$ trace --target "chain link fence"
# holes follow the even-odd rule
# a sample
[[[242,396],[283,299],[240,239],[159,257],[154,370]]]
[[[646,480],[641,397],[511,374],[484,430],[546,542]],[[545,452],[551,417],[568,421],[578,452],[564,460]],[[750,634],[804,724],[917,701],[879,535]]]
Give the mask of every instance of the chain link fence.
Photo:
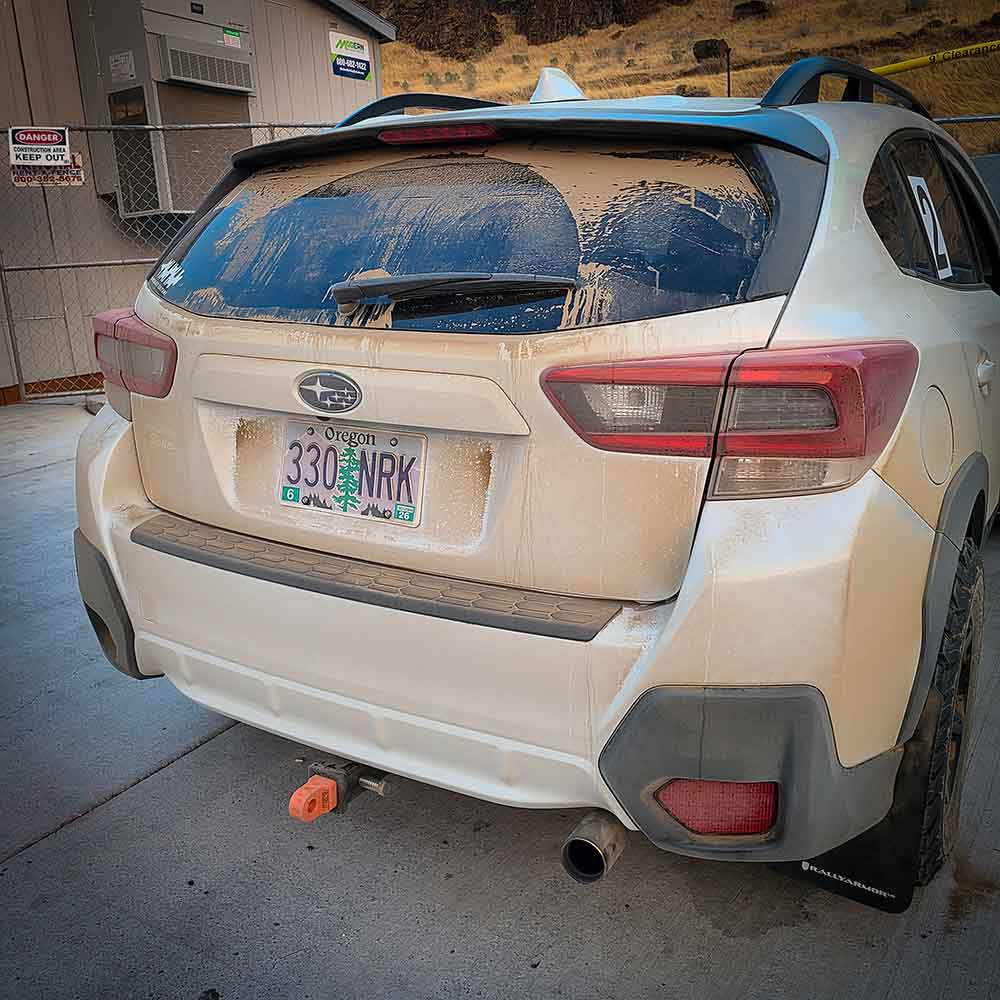
[[[321,130],[330,126],[298,124],[71,127],[71,152],[81,154],[84,182],[80,187],[17,187],[9,180],[8,142],[0,141],[0,324],[10,358],[10,377],[4,378],[4,358],[0,356],[0,388],[17,381],[21,398],[99,390],[102,382],[94,354],[91,320],[96,312],[131,304],[150,267],[225,170],[235,149]],[[1000,114],[941,119],[959,140],[974,150],[1000,151]]]
[[[82,186],[20,187],[12,183],[5,129],[0,141],[0,352],[5,346],[10,360],[0,357],[0,387],[17,382],[20,398],[100,390],[102,382],[94,354],[91,319],[96,312],[131,304],[147,272],[209,190],[229,167],[231,153],[247,146],[319,131],[330,126],[299,124],[70,127],[71,153],[80,154],[84,178]]]

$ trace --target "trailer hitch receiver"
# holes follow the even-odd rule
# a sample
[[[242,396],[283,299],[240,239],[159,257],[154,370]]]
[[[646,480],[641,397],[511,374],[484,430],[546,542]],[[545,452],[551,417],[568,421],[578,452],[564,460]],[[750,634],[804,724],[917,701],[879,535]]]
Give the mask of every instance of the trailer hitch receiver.
[[[309,779],[292,793],[288,805],[289,815],[304,822],[312,822],[326,813],[343,813],[351,800],[364,791],[369,791],[381,796],[385,795],[387,788],[386,773],[369,769],[366,765],[340,758],[329,758],[309,765]]]

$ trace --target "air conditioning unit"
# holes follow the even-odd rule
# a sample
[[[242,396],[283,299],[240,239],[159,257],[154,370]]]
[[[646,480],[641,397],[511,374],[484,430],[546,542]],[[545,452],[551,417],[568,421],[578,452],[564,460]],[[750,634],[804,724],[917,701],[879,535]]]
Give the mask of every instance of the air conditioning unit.
[[[85,107],[89,122],[109,121],[113,125],[149,125],[237,123],[250,122],[250,97],[256,90],[256,71],[250,16],[250,0],[216,0],[194,3],[189,0],[69,0]],[[94,182],[99,194],[115,196],[119,215],[126,219],[192,213],[229,164],[230,153],[253,143],[248,129],[154,131],[117,129],[109,134],[90,133]]]
[[[246,93],[254,92],[254,69],[252,56],[247,53],[234,54],[234,50],[228,49],[223,53],[218,52],[218,47],[198,43],[188,39],[164,35],[159,36],[161,71],[166,80]]]

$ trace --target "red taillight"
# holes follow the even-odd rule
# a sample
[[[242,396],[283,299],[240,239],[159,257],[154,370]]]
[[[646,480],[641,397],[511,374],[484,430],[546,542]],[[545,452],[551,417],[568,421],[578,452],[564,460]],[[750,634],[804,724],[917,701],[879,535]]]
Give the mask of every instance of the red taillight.
[[[170,391],[175,373],[177,354],[176,344],[170,337],[153,329],[138,319],[131,310],[119,309],[103,312],[94,317],[95,350],[99,366],[107,381],[137,394],[160,398],[165,397]]]
[[[405,144],[494,140],[499,139],[501,135],[489,125],[472,123],[464,124],[425,126],[409,126],[382,130],[378,134],[378,140],[390,144]]]
[[[699,835],[757,835],[765,833],[773,827],[777,816],[778,786],[775,782],[741,782],[683,779],[673,779],[659,788],[653,795],[660,806],[687,829]]]
[[[732,353],[548,369],[542,376],[542,388],[575,432],[590,444],[603,450],[707,457],[712,454],[713,440],[726,373],[733,359]]]
[[[854,345],[750,351],[737,358],[729,377],[724,418],[716,449],[719,460],[712,493],[718,497],[771,496],[841,488],[858,480],[884,449],[900,419],[916,374],[918,359],[916,348],[906,341]]]
[[[897,425],[912,386],[919,358],[915,347],[905,341],[867,344],[752,351],[740,355],[722,354],[556,368],[542,374],[542,388],[571,427],[589,444],[605,450],[668,455],[718,457],[711,495],[722,498],[784,495],[837,489],[855,482],[881,453]]]

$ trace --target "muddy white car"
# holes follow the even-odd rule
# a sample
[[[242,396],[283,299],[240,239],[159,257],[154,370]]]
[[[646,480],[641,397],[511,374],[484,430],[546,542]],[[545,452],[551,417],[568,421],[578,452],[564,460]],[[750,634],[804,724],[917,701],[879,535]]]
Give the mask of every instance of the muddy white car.
[[[635,829],[665,850],[707,859],[770,862],[873,906],[900,911],[941,866],[955,841],[985,611],[981,548],[1000,498],[1000,398],[992,385],[1000,346],[1000,222],[967,156],[904,89],[848,64],[820,58],[791,66],[762,100],[660,97],[588,102],[559,71],[546,71],[530,104],[514,107],[414,94],[378,102],[327,133],[246,149],[154,269],[133,306],[95,318],[96,348],[110,401],[79,443],[77,562],[82,596],[109,660],[134,678],[165,676],[188,696],[220,712],[326,752],[291,811],[310,820],[392,773],[515,807],[592,809],[562,851],[565,868],[582,883],[600,879]],[[822,77],[842,80],[843,101],[818,102]],[[414,118],[399,112],[409,102],[455,109]]]

